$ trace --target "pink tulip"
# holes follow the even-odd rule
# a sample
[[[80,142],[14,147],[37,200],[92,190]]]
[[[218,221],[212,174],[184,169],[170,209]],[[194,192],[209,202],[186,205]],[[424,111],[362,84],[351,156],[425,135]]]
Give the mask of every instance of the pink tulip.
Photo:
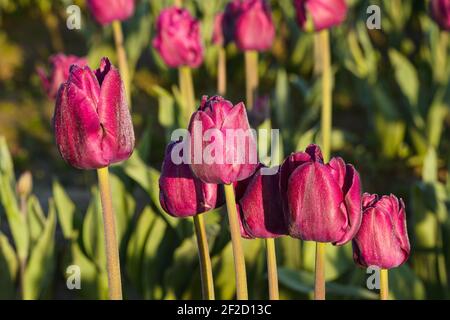
[[[430,9],[432,18],[433,18],[440,27],[441,29],[446,31],[450,31],[450,0],[431,0],[430,5]]]
[[[135,0],[86,0],[91,13],[99,24],[106,25],[111,23],[116,20],[121,21],[127,20],[129,18],[134,14],[135,8]]]
[[[264,51],[270,49],[273,43],[275,36],[275,28],[272,19],[270,8],[266,0],[234,0],[226,6],[224,21],[223,19],[225,36],[228,41],[233,39],[240,50],[249,50]]]
[[[212,43],[220,46],[224,45],[224,37],[222,25],[223,25],[223,20],[224,14],[220,13],[215,16],[214,21],[214,26],[213,30]]]
[[[211,98],[203,97],[201,105],[197,112],[195,112],[191,118],[189,129],[191,140],[191,163],[190,165],[194,175],[206,183],[225,184],[230,184],[234,182],[244,180],[253,174],[258,165],[257,159],[256,142],[253,133],[250,128],[245,107],[243,103],[239,103],[235,107],[231,102],[217,96]]]
[[[199,22],[193,18],[187,10],[177,7],[172,7],[162,10],[158,18],[156,26],[156,36],[153,41],[153,47],[157,50],[164,61],[168,66],[174,68],[182,66],[188,66],[194,68],[198,67],[202,64],[204,56],[204,50],[201,38]]]
[[[353,240],[353,244],[354,260],[360,265],[365,267],[372,266],[377,266],[384,269],[388,269],[397,267],[404,263],[408,258],[410,253],[410,245],[407,232],[405,209],[404,202],[393,195],[380,197],[377,195],[371,195],[367,193],[363,195],[363,215],[361,227]]]
[[[245,232],[242,236],[252,238],[275,238],[287,234],[287,229],[283,214],[279,184],[279,171],[273,175],[263,175],[260,168],[256,173],[244,182],[244,186],[238,186],[242,183],[240,181],[236,189],[245,189],[245,192],[240,191],[235,193],[237,194],[238,206],[240,214],[241,224]]]
[[[292,237],[319,242],[331,242],[337,245],[345,244],[353,238],[360,227],[362,215],[361,204],[361,190],[359,174],[352,165],[347,164],[340,158],[333,158],[328,164],[324,164],[320,148],[315,145],[310,145],[305,152],[295,153],[288,157],[283,164],[281,170],[280,186],[285,214],[289,225],[289,233]]]
[[[43,68],[38,68],[37,71],[38,74],[41,79],[42,85],[46,93],[51,99],[55,99],[59,88],[61,84],[68,80],[69,76],[70,70],[71,65],[77,65],[83,67],[87,64],[87,60],[83,57],[79,57],[72,55],[67,56],[61,53],[53,55],[49,58],[49,62],[51,66],[51,69],[49,75]]]
[[[294,5],[296,9],[298,23],[302,29],[310,31],[318,31],[336,26],[342,23],[346,19],[347,11],[347,6],[345,0],[294,0]]]
[[[68,81],[61,85],[57,97],[54,118],[54,127],[57,146],[64,160],[74,167],[81,169],[96,169],[108,166],[113,163],[125,160],[132,154],[135,140],[132,122],[125,95],[124,88],[119,72],[110,62],[107,58],[103,58],[99,69],[94,72],[88,67],[72,66]]]

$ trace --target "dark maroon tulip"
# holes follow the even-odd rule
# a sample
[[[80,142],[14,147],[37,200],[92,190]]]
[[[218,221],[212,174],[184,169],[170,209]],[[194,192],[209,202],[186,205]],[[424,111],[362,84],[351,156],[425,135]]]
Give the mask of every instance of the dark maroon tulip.
[[[124,87],[118,70],[113,66],[107,58],[103,58],[99,69],[94,72],[88,67],[80,67],[76,65],[71,67],[69,79],[60,87],[57,98],[54,116],[54,127],[57,146],[64,160],[74,167],[81,169],[98,169],[128,159],[133,151],[135,139],[131,118],[125,96]]]
[[[99,24],[105,25],[109,24],[116,20],[121,21],[127,20],[129,18],[134,14],[135,6],[135,0],[87,0],[88,6],[91,13]]]
[[[204,50],[201,38],[199,21],[195,20],[187,10],[177,7],[170,7],[161,11],[156,24],[156,36],[153,41],[153,47],[157,50],[164,61],[170,67],[174,67],[187,66],[195,68],[202,64],[204,56]]]
[[[307,31],[318,31],[336,26],[342,23],[346,19],[347,11],[347,6],[345,0],[294,0],[294,5],[296,9],[298,23],[301,28]]]
[[[67,56],[61,53],[53,55],[49,58],[49,62],[51,67],[49,74],[42,68],[37,69],[38,74],[41,79],[42,85],[46,93],[51,99],[55,99],[59,88],[62,84],[68,80],[70,71],[70,67],[75,64],[81,67],[87,66],[87,60],[83,57],[79,57],[72,55]]]
[[[176,164],[172,161],[172,152],[173,148],[178,142],[172,142],[167,148],[159,181],[160,195],[160,204],[167,213],[173,216],[182,218],[191,216],[211,210],[219,206],[218,187],[216,184],[207,184],[196,178],[192,173],[189,165],[184,163]]]
[[[281,200],[279,177],[279,171],[273,175],[263,175],[260,168],[246,183],[245,191],[238,199],[238,205],[243,228],[248,236],[252,238],[275,238],[287,234],[287,227],[284,218]]]
[[[225,42],[224,39],[223,29],[222,29],[224,13],[220,13],[215,16],[214,21],[214,26],[213,30],[212,43],[216,45],[223,46]]]
[[[289,228],[289,233],[292,237],[319,242],[331,242],[337,245],[345,244],[353,238],[360,227],[362,215],[361,202],[361,188],[359,175],[352,165],[347,164],[340,158],[333,158],[328,164],[324,164],[320,148],[315,145],[310,145],[305,152],[301,152],[290,155],[283,164],[281,170],[280,185],[284,209]]]
[[[191,163],[190,165],[194,175],[206,183],[227,184],[246,179],[253,174],[258,165],[256,144],[254,133],[250,128],[245,107],[243,103],[235,105],[221,97],[215,96],[209,99],[205,95],[197,112],[195,112],[191,118],[189,129],[191,140],[191,148],[190,153]]]
[[[353,253],[355,262],[363,267],[376,266],[384,269],[388,269],[397,267],[404,263],[408,258],[410,253],[410,245],[407,232],[406,221],[405,208],[403,200],[393,195],[381,197],[365,193],[363,196],[363,215],[361,227],[353,240]]]
[[[266,0],[234,0],[227,5],[223,22],[223,26],[226,42],[235,41],[239,49],[244,51],[249,50],[264,51],[270,49],[273,43],[275,36],[275,28],[272,19],[270,8]]]
[[[430,3],[430,9],[432,18],[433,18],[440,27],[442,30],[449,31],[450,29],[450,0],[431,0]]]

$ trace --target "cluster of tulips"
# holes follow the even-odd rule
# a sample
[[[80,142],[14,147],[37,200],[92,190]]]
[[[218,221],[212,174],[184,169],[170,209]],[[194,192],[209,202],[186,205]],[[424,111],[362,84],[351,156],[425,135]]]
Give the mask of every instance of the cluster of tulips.
[[[247,299],[245,267],[241,237],[248,239],[266,239],[267,247],[270,298],[278,298],[274,239],[286,235],[306,241],[317,241],[315,299],[325,299],[324,262],[325,242],[340,246],[352,241],[355,262],[362,267],[376,266],[381,269],[381,297],[387,298],[387,270],[401,265],[408,259],[410,248],[406,226],[405,206],[402,200],[393,195],[385,196],[363,193],[358,171],[340,157],[330,158],[331,112],[331,79],[329,29],[340,24],[346,18],[347,6],[344,0],[293,0],[298,22],[301,29],[318,33],[323,82],[322,133],[322,150],[316,145],[311,145],[303,152],[294,152],[268,174],[264,164],[251,160],[257,152],[257,143],[252,135],[245,135],[245,149],[231,137],[232,143],[225,144],[231,133],[239,130],[250,131],[245,103],[234,104],[222,97],[226,94],[226,72],[224,47],[232,42],[245,53],[246,69],[246,104],[249,109],[256,108],[258,82],[257,53],[271,48],[275,35],[275,30],[269,5],[265,0],[231,0],[224,12],[217,14],[211,41],[222,49],[219,59],[218,96],[202,98],[200,107],[195,112],[195,97],[190,69],[199,67],[203,63],[204,53],[199,22],[179,4],[161,11],[156,23],[156,34],[152,44],[167,66],[180,70],[180,86],[184,100],[190,138],[171,142],[167,147],[159,183],[161,205],[168,214],[180,218],[193,217],[198,242],[204,298],[214,299],[214,290],[205,225],[201,214],[226,204],[228,212],[235,264],[237,299]],[[59,54],[50,58],[54,69],[49,76],[40,71],[44,87],[49,96],[56,99],[54,126],[57,146],[65,161],[76,168],[87,170],[97,169],[103,205],[110,293],[112,299],[121,299],[120,268],[108,179],[108,166],[128,159],[133,152],[135,140],[130,113],[129,80],[120,22],[134,15],[134,0],[87,0],[92,14],[101,25],[113,24],[120,69],[115,68],[107,58],[102,59],[99,69],[94,71],[87,66],[86,59]],[[215,129],[221,157],[225,158],[230,154],[242,156],[243,162],[217,162],[197,161],[198,154],[179,154],[182,144],[194,151],[196,146],[208,146],[203,133]],[[430,6],[433,17],[444,30],[450,30],[450,0],[432,0]],[[188,161],[176,163],[172,160],[178,151],[178,156]],[[196,135],[196,124],[201,124],[200,135]]]

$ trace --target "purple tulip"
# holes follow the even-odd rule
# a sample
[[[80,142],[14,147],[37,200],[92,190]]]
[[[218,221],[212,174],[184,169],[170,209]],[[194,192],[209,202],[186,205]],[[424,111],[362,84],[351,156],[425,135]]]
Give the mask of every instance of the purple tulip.
[[[308,31],[318,31],[336,26],[342,23],[346,19],[347,11],[347,6],[345,0],[294,0],[294,5],[296,9],[298,23],[301,28]]]
[[[404,263],[408,258],[410,253],[410,245],[407,232],[406,221],[405,208],[403,200],[393,195],[381,197],[365,193],[363,196],[363,215],[361,227],[353,240],[353,253],[355,262],[364,267],[373,266],[377,266],[384,269],[388,269],[397,267]]]
[[[280,190],[279,187],[279,171],[273,175],[263,175],[260,168],[256,173],[244,182],[244,187],[240,187],[240,181],[236,189],[245,189],[245,192],[235,192],[238,196],[238,206],[242,225],[246,235],[251,238],[275,238],[287,234],[287,229],[283,214]]]
[[[215,96],[209,99],[205,96],[202,100],[200,108],[192,115],[189,127],[190,137],[190,148],[191,168],[194,174],[205,183],[228,184],[245,179],[252,175],[258,166],[256,144],[253,132],[250,128],[244,103],[240,103],[235,106],[230,102],[219,96]]]
[[[51,67],[49,74],[42,68],[38,68],[37,71],[38,74],[41,79],[42,85],[45,91],[49,98],[55,99],[60,85],[67,81],[69,77],[70,69],[71,65],[75,64],[81,67],[87,66],[87,60],[83,57],[79,57],[72,55],[67,56],[61,53],[53,55],[49,58],[49,62]]]
[[[74,64],[71,68],[69,79],[59,88],[54,115],[54,127],[57,146],[64,160],[74,167],[81,169],[97,169],[128,159],[133,151],[135,139],[132,122],[125,95],[124,88],[119,72],[110,62],[107,58],[103,58],[99,69],[94,72],[88,67],[80,67]]]
[[[106,25],[111,23],[116,20],[121,21],[127,20],[129,18],[134,14],[135,6],[135,0],[88,0],[87,3],[90,11],[98,23],[102,25]]]
[[[215,16],[214,21],[214,25],[212,39],[212,43],[219,46],[223,46],[225,42],[224,39],[223,29],[222,29],[224,13],[220,13]]]
[[[359,175],[352,165],[347,164],[340,158],[333,158],[328,164],[324,164],[320,147],[311,144],[305,151],[293,154],[286,159],[281,168],[280,187],[283,200],[284,210],[289,227],[289,233],[292,237],[321,242],[331,242],[337,245],[345,244],[354,237],[360,226],[362,217],[361,202],[361,188]]]
[[[450,0],[431,0],[430,5],[430,9],[432,18],[435,20],[442,30],[450,31]]]
[[[188,164],[183,163],[179,164],[175,164],[172,160],[172,151],[175,145],[181,142],[172,142],[167,148],[159,181],[160,193],[160,203],[164,210],[172,216],[181,218],[188,217],[211,210],[221,205],[220,197],[218,197],[218,186],[215,184],[210,184],[204,183],[193,175]]]
[[[266,0],[234,0],[227,5],[223,21],[223,25],[226,42],[235,41],[239,49],[244,51],[249,50],[264,51],[270,49],[273,43],[275,36],[275,28],[272,19],[270,8]]]
[[[195,68],[202,64],[204,56],[204,50],[201,38],[199,22],[193,18],[187,10],[177,7],[171,7],[162,10],[158,18],[156,26],[156,36],[153,41],[153,47],[157,50],[164,61],[168,66],[174,68],[182,66],[187,66]]]

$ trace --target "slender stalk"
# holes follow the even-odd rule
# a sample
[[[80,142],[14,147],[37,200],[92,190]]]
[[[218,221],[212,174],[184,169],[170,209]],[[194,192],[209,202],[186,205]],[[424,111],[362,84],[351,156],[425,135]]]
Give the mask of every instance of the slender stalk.
[[[275,241],[273,238],[269,238],[264,241],[266,242],[267,260],[268,279],[269,285],[269,296],[270,300],[279,300],[278,278],[277,269],[276,254],[275,245]]]
[[[245,59],[246,81],[246,103],[247,109],[251,110],[253,108],[254,102],[259,84],[258,65],[258,52],[251,50],[249,51],[245,51]]]
[[[174,0],[174,5],[178,7],[182,7],[183,5],[183,0]]]
[[[234,261],[236,288],[237,300],[248,300],[247,282],[245,262],[244,254],[241,241],[241,237],[235,198],[234,190],[232,185],[224,185],[226,200],[231,237]]]
[[[183,98],[184,108],[183,112],[187,122],[189,121],[190,117],[195,110],[195,103],[194,88],[192,76],[192,69],[186,66],[179,67],[179,83],[181,94]]]
[[[218,94],[222,96],[226,95],[227,85],[227,80],[226,59],[226,51],[224,47],[220,45],[219,49],[218,58],[218,77],[217,79],[218,81],[217,85],[218,89]]]
[[[381,269],[380,274],[380,300],[388,300],[389,293],[388,282],[388,270],[386,269]]]
[[[315,285],[314,300],[325,300],[325,296],[326,292],[325,287],[325,249],[326,243],[317,242],[316,245],[315,271]]]
[[[121,274],[120,267],[119,251],[116,236],[115,218],[113,210],[110,186],[108,166],[97,170],[103,213],[103,217],[107,263],[109,295],[110,300],[122,300]]]
[[[121,77],[123,81],[126,93],[127,101],[131,109],[131,102],[130,81],[130,77],[128,61],[126,51],[124,45],[124,38],[121,23],[120,21],[114,21],[112,24],[115,43],[118,61]]]
[[[205,223],[202,215],[193,216],[197,242],[201,273],[202,289],[203,300],[213,300],[215,299],[213,278],[211,262],[210,258],[209,249],[205,227]]]

